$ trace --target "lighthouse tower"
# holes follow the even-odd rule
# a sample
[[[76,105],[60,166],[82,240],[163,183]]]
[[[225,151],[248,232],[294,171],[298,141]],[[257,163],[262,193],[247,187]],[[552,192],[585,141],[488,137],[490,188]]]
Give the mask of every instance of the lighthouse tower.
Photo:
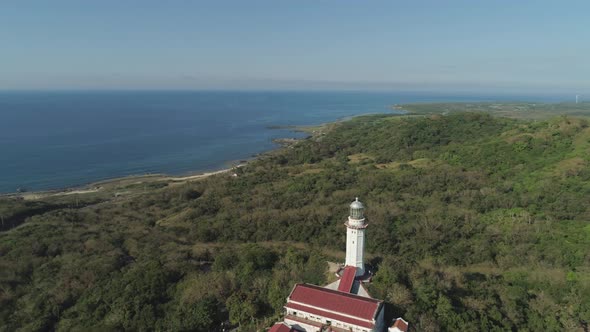
[[[368,224],[365,222],[364,213],[364,205],[357,199],[350,204],[350,214],[346,223],[345,224],[347,228],[347,234],[346,257],[345,265],[348,266],[356,267],[356,276],[362,276],[365,272],[363,260],[364,256],[365,230]]]

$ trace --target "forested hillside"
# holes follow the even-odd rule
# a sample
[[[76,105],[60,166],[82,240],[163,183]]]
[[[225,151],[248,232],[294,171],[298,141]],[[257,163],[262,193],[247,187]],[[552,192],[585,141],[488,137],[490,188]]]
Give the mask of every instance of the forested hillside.
[[[136,330],[215,331],[223,324],[241,327],[243,331],[261,330],[280,317],[282,305],[295,282],[327,283],[327,260],[342,261],[345,242],[344,222],[349,204],[357,195],[365,203],[368,220],[367,249],[378,271],[370,288],[372,295],[391,303],[395,315],[404,315],[415,331],[589,331],[590,317],[590,129],[587,119],[566,116],[537,122],[496,117],[481,113],[454,113],[443,115],[403,117],[388,115],[364,116],[347,121],[287,148],[266,155],[236,170],[238,176],[220,175],[184,184],[126,184],[116,189],[129,195],[98,193],[30,201],[0,200],[4,231],[0,232],[0,331],[29,330]]]

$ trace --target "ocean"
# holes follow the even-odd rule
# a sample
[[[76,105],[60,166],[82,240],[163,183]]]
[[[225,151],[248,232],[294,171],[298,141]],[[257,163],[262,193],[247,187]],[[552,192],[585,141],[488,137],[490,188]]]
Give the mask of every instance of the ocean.
[[[392,104],[419,102],[513,100],[558,101],[557,97],[488,96],[417,93],[353,92],[273,92],[161,91],[96,92],[0,92],[0,193],[15,192],[19,187],[30,191],[66,188],[112,178],[150,173],[183,174],[221,169],[231,164],[277,147],[272,139],[288,137],[296,138],[305,135],[285,129],[272,129],[277,126],[311,125],[334,121],[357,115],[375,113],[390,113]]]

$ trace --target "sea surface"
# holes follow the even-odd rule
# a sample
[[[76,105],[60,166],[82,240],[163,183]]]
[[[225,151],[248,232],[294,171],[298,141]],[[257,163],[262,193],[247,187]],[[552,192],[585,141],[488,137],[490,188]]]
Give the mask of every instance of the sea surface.
[[[455,101],[527,100],[534,101],[559,101],[558,97],[490,96],[412,93],[330,92],[207,92],[203,91],[79,92],[0,92],[0,193],[14,192],[19,188],[30,190],[48,190],[87,184],[98,180],[150,173],[184,174],[221,169],[231,164],[277,147],[273,139],[287,137],[301,137],[305,135],[285,129],[271,129],[276,126],[311,125],[334,121],[361,114],[392,112],[391,104],[418,102]]]

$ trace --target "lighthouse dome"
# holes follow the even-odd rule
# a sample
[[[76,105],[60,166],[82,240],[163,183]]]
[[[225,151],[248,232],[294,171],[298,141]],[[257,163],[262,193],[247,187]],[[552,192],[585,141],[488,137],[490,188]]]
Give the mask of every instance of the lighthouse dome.
[[[362,203],[356,198],[350,205],[350,218],[355,219],[359,220],[364,218],[364,207]]]

